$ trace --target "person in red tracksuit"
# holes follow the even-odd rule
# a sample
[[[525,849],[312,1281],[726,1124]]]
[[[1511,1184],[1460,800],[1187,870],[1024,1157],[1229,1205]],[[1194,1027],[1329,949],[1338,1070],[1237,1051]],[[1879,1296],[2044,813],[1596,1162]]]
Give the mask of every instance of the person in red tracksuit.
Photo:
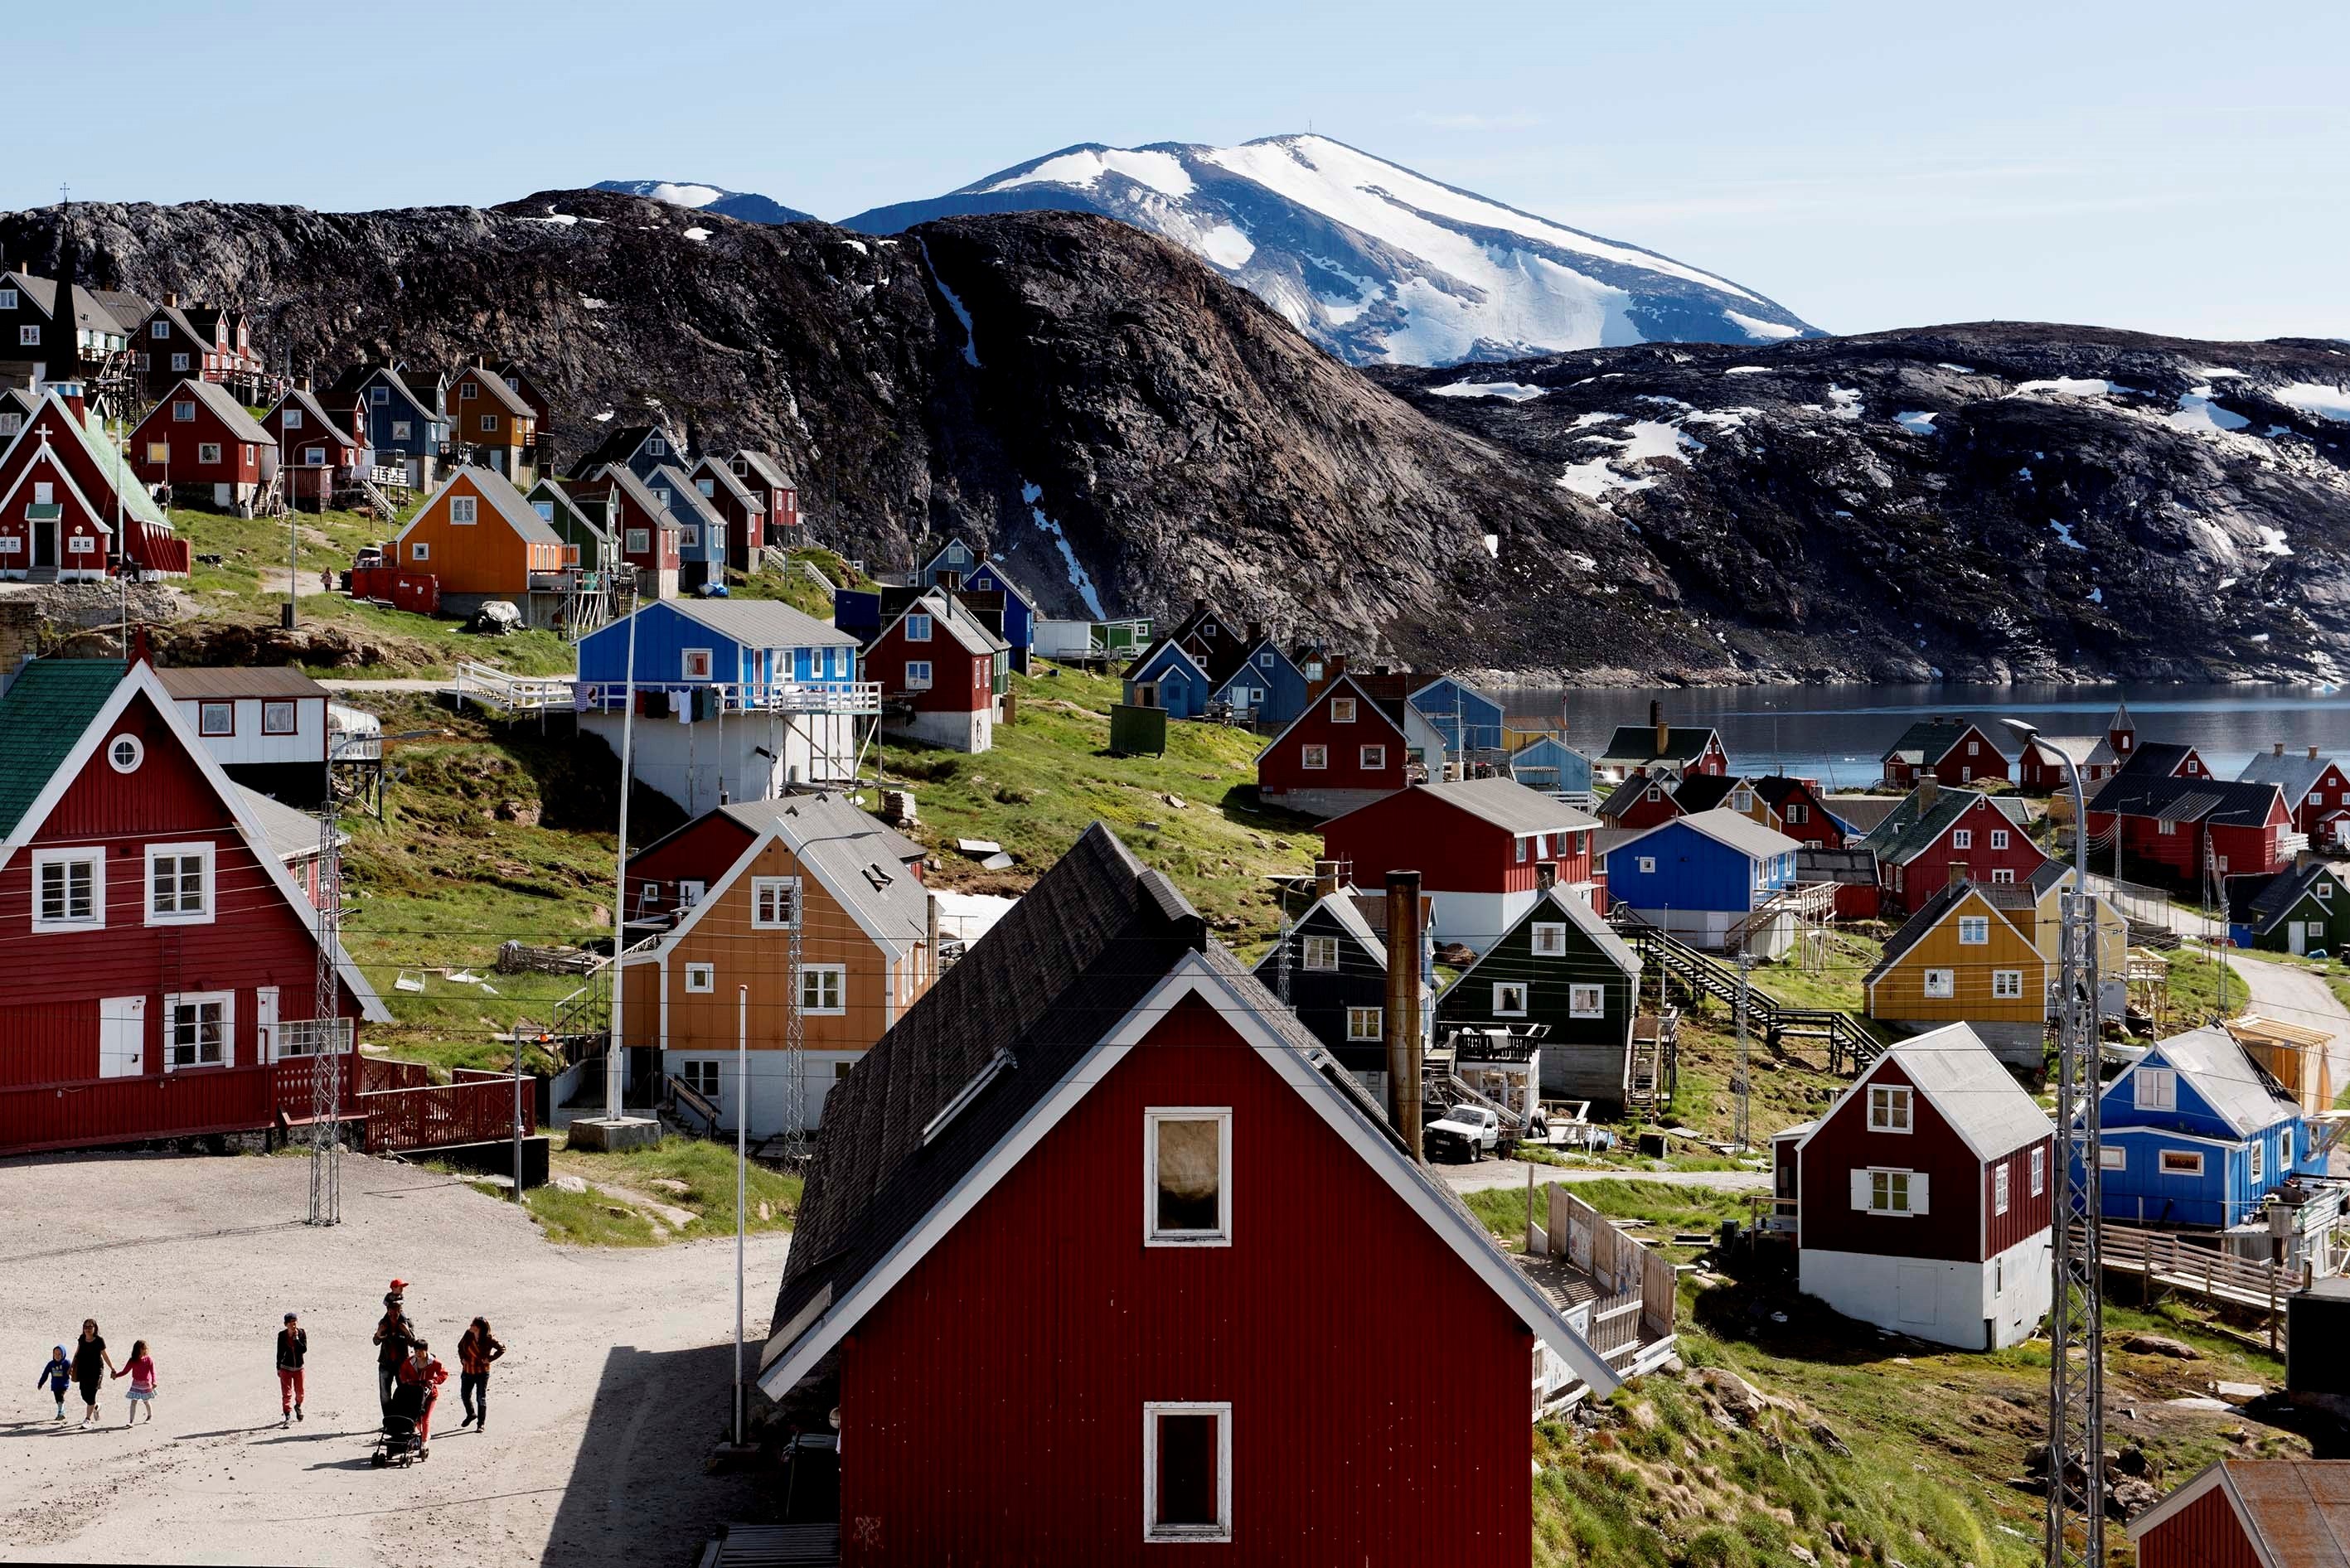
[[[428,1343],[421,1337],[413,1342],[411,1355],[398,1366],[397,1379],[400,1383],[421,1385],[425,1391],[425,1402],[418,1422],[419,1459],[428,1458],[432,1414],[439,1387],[447,1380],[447,1372],[442,1363],[430,1355]]]

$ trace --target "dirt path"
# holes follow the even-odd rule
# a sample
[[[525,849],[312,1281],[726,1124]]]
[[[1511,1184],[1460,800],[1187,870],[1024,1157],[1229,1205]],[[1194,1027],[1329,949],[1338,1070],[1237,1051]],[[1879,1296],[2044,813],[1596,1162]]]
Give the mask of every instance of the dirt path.
[[[1471,1164],[1440,1164],[1432,1168],[1456,1193],[1525,1186],[1531,1171],[1537,1186],[1556,1182],[1575,1183],[1607,1179],[1637,1180],[1732,1192],[1767,1190],[1772,1180],[1768,1171],[1647,1171],[1631,1168],[1582,1168],[1543,1165],[1516,1160],[1482,1160]]]
[[[302,1158],[130,1157],[12,1161],[0,1166],[0,1322],[33,1362],[94,1314],[119,1359],[136,1336],[149,1339],[160,1370],[155,1421],[125,1431],[120,1382],[103,1393],[104,1429],[57,1428],[46,1396],[23,1385],[0,1407],[0,1561],[255,1563],[342,1564],[690,1563],[715,1523],[757,1513],[749,1477],[703,1474],[703,1460],[724,1430],[732,1359],[733,1248],[725,1240],[613,1251],[552,1247],[511,1207],[428,1172],[353,1158],[345,1164],[345,1225],[325,1231],[303,1225],[308,1168]],[[377,1471],[368,1463],[378,1416],[370,1334],[388,1279],[409,1278],[409,1310],[453,1375],[439,1411],[432,1460],[405,1470]],[[487,1435],[461,1431],[454,1350],[465,1320],[486,1314],[513,1350],[493,1378],[494,1413]],[[299,1311],[311,1333],[307,1421],[282,1430],[269,1349],[284,1311]],[[751,1239],[747,1295],[754,1358],[789,1238]]]
[[[2350,1083],[2350,1013],[2323,977],[2280,964],[2230,955],[2230,968],[2246,981],[2251,994],[2251,1010],[2285,1023],[2333,1032],[2328,1055],[2332,1086],[2338,1096]],[[2350,1172],[2350,1150],[2337,1150],[2332,1164],[2335,1173]]]

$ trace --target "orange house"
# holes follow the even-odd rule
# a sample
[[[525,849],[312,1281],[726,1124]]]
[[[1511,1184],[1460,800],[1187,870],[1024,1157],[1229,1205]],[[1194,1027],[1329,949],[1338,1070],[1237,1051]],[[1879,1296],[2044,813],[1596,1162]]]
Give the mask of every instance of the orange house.
[[[539,472],[537,416],[530,402],[497,371],[477,362],[459,371],[446,390],[445,403],[452,441],[467,460],[490,467],[525,488],[535,483]]]
[[[515,604],[531,626],[549,626],[563,599],[568,568],[577,567],[576,548],[567,544],[502,474],[470,465],[452,471],[398,536],[390,563],[407,572],[431,574],[439,579],[443,610],[470,617],[486,600],[500,599]]]
[[[729,808],[764,819],[758,835],[717,883],[695,898],[657,945],[624,958],[623,1030],[629,1045],[658,1047],[664,1078],[676,1077],[717,1107],[723,1126],[733,1127],[738,1111],[736,1056],[739,1020],[746,1015],[750,1063],[749,1133],[761,1137],[786,1129],[793,1091],[781,1059],[797,1011],[803,1048],[802,1126],[816,1126],[828,1091],[929,988],[935,974],[929,893],[897,855],[903,840],[842,795],[811,794]],[[794,985],[793,940],[798,938],[797,984]]]

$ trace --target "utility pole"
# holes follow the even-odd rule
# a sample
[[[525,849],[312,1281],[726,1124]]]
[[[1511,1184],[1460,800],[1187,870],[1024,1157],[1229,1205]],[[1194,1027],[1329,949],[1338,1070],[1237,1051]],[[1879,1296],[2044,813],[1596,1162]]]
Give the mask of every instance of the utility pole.
[[[347,1022],[339,1016],[340,978],[337,959],[340,917],[338,804],[331,781],[320,826],[317,867],[315,930],[316,952],[314,999],[309,1044],[313,1054],[309,1225],[330,1226],[340,1223],[339,1104],[343,1072],[357,1068]]]
[[[616,889],[613,946],[610,965],[609,1038],[607,1055],[605,1118],[617,1123],[622,1116],[624,1059],[624,971],[622,966],[628,919],[626,870],[628,856],[629,800],[632,793],[633,720],[637,699],[635,681],[636,605],[632,597],[629,619],[624,673],[624,708],[618,825]]]
[[[739,1449],[744,1442],[745,1397],[743,1366],[745,1311],[744,1299],[747,1158],[746,1133],[749,1104],[749,1082],[747,1040],[747,984],[738,986],[738,1038],[735,1109],[737,1157],[735,1308],[733,1416],[733,1444]]]
[[[793,892],[793,919],[788,933],[788,991],[785,1054],[785,1161],[795,1170],[804,1170],[811,1154],[806,1130],[807,1098],[804,1021],[806,970],[803,965],[803,932],[806,907],[804,880],[795,886]]]
[[[1752,956],[1742,949],[1737,957],[1739,976],[1736,1009],[1736,1025],[1739,1075],[1734,1137],[1735,1147],[1742,1155],[1750,1150],[1751,1116],[1751,1064],[1748,1027],[1749,973]]]

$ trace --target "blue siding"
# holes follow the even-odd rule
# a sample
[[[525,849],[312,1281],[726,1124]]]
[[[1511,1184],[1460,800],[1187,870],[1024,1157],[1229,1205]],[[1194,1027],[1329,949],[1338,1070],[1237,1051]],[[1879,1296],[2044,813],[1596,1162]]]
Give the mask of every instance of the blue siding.
[[[836,594],[834,624],[837,628],[858,638],[861,643],[870,643],[881,629],[881,596],[877,592],[843,589]]]
[[[1500,750],[1503,743],[1503,709],[1498,701],[1454,678],[1443,677],[1412,696],[1410,704],[1432,722],[1449,752]]]
[[[447,438],[446,422],[442,417],[402,396],[399,389],[379,379],[369,382],[361,393],[367,442],[378,454],[397,453],[402,456],[439,456],[440,443]],[[408,422],[408,436],[395,440],[393,427],[397,421]],[[379,388],[388,394],[385,401],[378,404],[374,396]]]
[[[1592,761],[1557,739],[1546,737],[1531,742],[1510,756],[1513,777],[1531,787],[1571,794],[1589,793],[1592,786]]]
[[[845,646],[746,648],[684,614],[666,601],[651,601],[636,613],[635,680],[641,686],[702,685],[685,675],[683,656],[687,649],[709,649],[712,655],[710,683],[762,685],[774,681],[850,683],[856,679],[856,649]],[[578,645],[578,680],[587,683],[619,684],[627,680],[629,618],[621,618],[593,632]]]
[[[1147,665],[1139,666],[1125,679],[1125,696],[1131,704],[1136,685],[1155,680],[1159,685],[1159,705],[1173,718],[1196,718],[1204,713],[1211,695],[1206,678],[1180,649],[1170,645],[1152,657]]]
[[[1608,899],[1640,909],[1747,912],[1794,879],[1794,854],[1754,858],[1678,821],[1610,850],[1607,855]],[[1645,857],[1654,860],[1654,870],[1642,872],[1639,862]]]
[[[2100,1101],[2101,1135],[2106,1145],[2123,1149],[2124,1167],[2102,1172],[2102,1209],[2106,1217],[2151,1224],[2226,1227],[2255,1219],[2265,1198],[2293,1174],[2322,1174],[2324,1160],[2311,1154],[2308,1127],[2298,1111],[2279,1103],[2277,1119],[2248,1137],[2237,1134],[2211,1107],[2190,1072],[2178,1070],[2174,1110],[2142,1110],[2137,1106],[2134,1074],[2125,1074],[2105,1091]],[[2164,1173],[2159,1167],[2163,1149],[2199,1153],[2204,1158],[2201,1173]],[[2158,1044],[2138,1066],[2171,1067]],[[2251,1150],[2259,1147],[2262,1176],[2252,1179]],[[2282,1158],[2289,1132],[2294,1157],[2289,1165]]]
[[[974,591],[1002,592],[1004,597],[1003,639],[1011,645],[1015,667],[1025,672],[1028,658],[1034,644],[1035,613],[1020,589],[994,569],[993,564],[983,562],[964,578],[965,587]]]
[[[1247,662],[1233,673],[1213,695],[1215,699],[1232,701],[1230,693],[1236,688],[1243,687],[1266,693],[1262,701],[1255,704],[1259,724],[1286,725],[1299,715],[1305,706],[1308,686],[1305,677],[1281,650],[1268,644],[1252,649]]]

